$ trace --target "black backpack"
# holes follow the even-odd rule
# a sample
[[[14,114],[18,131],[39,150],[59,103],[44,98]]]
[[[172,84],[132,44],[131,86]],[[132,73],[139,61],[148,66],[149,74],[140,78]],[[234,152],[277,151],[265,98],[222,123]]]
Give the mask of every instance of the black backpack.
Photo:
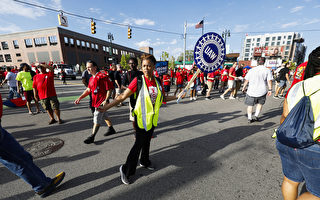
[[[294,148],[304,148],[315,144],[315,141],[313,140],[314,124],[314,119],[313,112],[310,99],[310,96],[314,94],[320,90],[315,91],[311,95],[307,96],[305,95],[304,84],[302,81],[302,86],[304,95],[294,107],[290,111],[288,115],[284,121],[277,130],[277,138],[279,142],[287,146]]]

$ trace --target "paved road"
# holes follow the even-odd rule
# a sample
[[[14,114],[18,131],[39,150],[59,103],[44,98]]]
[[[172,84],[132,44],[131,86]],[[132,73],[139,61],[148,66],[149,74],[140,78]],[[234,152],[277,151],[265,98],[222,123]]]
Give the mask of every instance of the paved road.
[[[131,199],[147,200],[154,199],[184,199],[202,199],[227,200],[231,199],[252,200],[260,200],[281,199],[280,185],[282,177],[280,160],[271,137],[274,128],[278,126],[281,110],[281,101],[269,97],[263,109],[261,121],[248,125],[245,113],[246,108],[241,100],[221,100],[218,93],[213,92],[214,100],[206,101],[203,96],[194,102],[190,102],[188,97],[179,104],[171,102],[161,108],[159,124],[155,132],[158,136],[151,141],[151,160],[157,165],[157,170],[153,172],[138,167],[133,184],[128,186],[121,183],[119,176],[119,167],[124,161],[134,141],[131,124],[128,120],[128,107],[112,108],[109,112],[118,134],[106,137],[102,134],[108,129],[104,125],[98,133],[95,144],[85,145],[82,141],[91,133],[92,119],[86,98],[78,107],[72,103],[73,96],[80,95],[84,87],[80,84],[80,80],[70,81],[70,85],[64,86],[56,82],[59,97],[63,97],[61,103],[62,117],[67,123],[60,125],[56,124],[47,126],[48,118],[47,114],[40,114],[30,117],[26,112],[26,108],[5,108],[2,124],[23,145],[46,138],[59,138],[65,141],[64,146],[59,150],[47,156],[35,159],[35,163],[49,176],[53,176],[61,170],[66,172],[66,179],[57,191],[47,199]],[[34,194],[29,186],[12,174],[5,168],[0,165],[0,199],[39,199]]]

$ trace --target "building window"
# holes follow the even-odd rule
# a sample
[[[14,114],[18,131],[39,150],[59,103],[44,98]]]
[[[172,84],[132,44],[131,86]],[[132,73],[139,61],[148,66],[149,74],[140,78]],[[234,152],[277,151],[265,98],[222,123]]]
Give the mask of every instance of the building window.
[[[255,41],[255,38],[253,38],[252,41]]]
[[[286,46],[286,50],[289,50],[290,46]]]
[[[81,45],[84,49],[85,47],[85,42],[83,41],[81,41]]]
[[[91,48],[94,50],[95,47],[93,43],[91,43]]]
[[[277,44],[277,46],[280,46],[280,41],[278,41]]]
[[[270,37],[266,37],[266,41],[269,41],[270,39]]]
[[[286,36],[284,36],[284,39],[286,39]]]
[[[249,53],[245,53],[245,57],[248,57],[249,55]]]
[[[259,48],[260,44],[261,43],[256,43],[256,47],[257,45]]]
[[[285,51],[285,55],[289,55],[289,51]]]
[[[244,58],[245,62],[246,61],[250,60],[248,58]]]
[[[22,60],[20,59],[18,59],[17,62],[22,62]]]
[[[251,43],[251,39],[247,39],[246,43],[247,41],[247,43]]]
[[[11,55],[9,54],[5,54],[5,58],[6,62],[12,62]]]
[[[73,46],[74,46],[74,39],[72,38],[70,38],[70,45]]]
[[[98,52],[99,48],[98,44],[95,44],[95,48]]]
[[[281,36],[278,36],[277,40],[281,40]]]
[[[273,42],[272,41],[271,46],[274,46],[275,44],[275,42]]]
[[[104,52],[106,51],[106,47],[104,46],[102,47]]]
[[[32,41],[32,39],[26,39],[24,40],[25,42],[26,48],[29,48],[33,46]]]
[[[4,62],[4,58],[3,55],[0,55],[0,62]]]
[[[282,44],[285,44],[285,42],[284,40]]]
[[[57,38],[56,36],[49,36],[49,41],[50,45],[56,45],[58,43]]]
[[[292,35],[289,35],[288,38],[288,40],[291,40],[292,39]]]
[[[246,47],[250,47],[250,44],[246,44]]]
[[[90,49],[90,43],[88,42],[86,42],[86,47]]]
[[[110,47],[106,47],[106,52],[110,52]]]
[[[250,49],[245,49],[245,52],[250,52]]]
[[[272,37],[272,41],[275,41],[276,37]]]
[[[15,49],[18,49],[19,47],[19,45],[17,40],[13,40],[13,45]]]
[[[16,57],[21,57],[21,53],[16,53]]]
[[[292,43],[289,41],[287,41],[287,45],[290,45]]]
[[[257,42],[260,42],[260,38],[257,38]]]
[[[9,49],[8,44],[5,40],[4,42],[1,42],[2,48],[4,50],[5,50]]]
[[[34,38],[35,46],[43,46],[47,45],[47,42],[45,37],[41,37],[39,38]]]
[[[265,43],[265,46],[269,46],[269,43]]]
[[[69,45],[69,42],[68,37],[64,37],[64,41],[65,45]]]
[[[80,46],[80,41],[78,40],[76,40],[76,43],[79,48]]]

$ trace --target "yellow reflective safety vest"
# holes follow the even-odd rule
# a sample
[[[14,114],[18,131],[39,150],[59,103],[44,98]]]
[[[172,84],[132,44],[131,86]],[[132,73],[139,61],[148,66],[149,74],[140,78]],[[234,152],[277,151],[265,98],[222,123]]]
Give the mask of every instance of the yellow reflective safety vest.
[[[310,96],[311,105],[313,113],[314,121],[315,119],[314,125],[313,140],[315,141],[320,139],[320,91],[318,91],[320,88],[320,75],[318,75],[313,77],[297,83],[292,87],[288,94],[287,99],[288,106],[289,112],[299,101],[304,95],[303,91],[302,84],[304,84],[305,94],[306,96]]]
[[[147,85],[146,86],[145,78],[146,77],[142,76],[142,85],[138,95],[135,107],[133,112],[137,117],[137,123],[139,128],[148,131],[152,128],[152,126],[156,127],[157,125],[159,114],[159,110],[163,100],[162,89],[160,84],[156,78],[155,80],[157,87],[157,96],[155,104],[153,106],[150,96]]]

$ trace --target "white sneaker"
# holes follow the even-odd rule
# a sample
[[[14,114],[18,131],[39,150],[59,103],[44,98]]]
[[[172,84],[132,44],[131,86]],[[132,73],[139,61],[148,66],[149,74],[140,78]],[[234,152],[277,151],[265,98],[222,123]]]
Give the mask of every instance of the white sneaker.
[[[196,100],[197,98],[198,97],[193,97],[193,100]]]
[[[222,95],[220,95],[220,98],[224,100],[225,100],[225,97]]]
[[[194,100],[193,99],[193,97],[190,97],[190,101]]]
[[[234,97],[230,96],[229,99],[236,99]]]

